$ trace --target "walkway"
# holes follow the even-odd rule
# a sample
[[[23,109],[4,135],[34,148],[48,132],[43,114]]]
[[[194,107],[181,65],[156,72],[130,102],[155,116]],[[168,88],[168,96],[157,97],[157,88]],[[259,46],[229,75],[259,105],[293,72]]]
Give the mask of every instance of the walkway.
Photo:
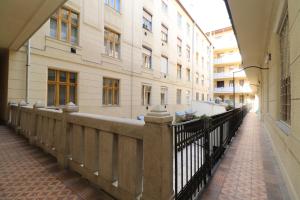
[[[92,186],[85,180],[75,173],[67,170],[63,170],[59,168],[54,158],[44,153],[39,149],[28,144],[27,140],[13,132],[4,126],[0,126],[0,200],[22,200],[28,199],[33,200],[42,199],[64,199],[69,200],[78,199],[82,200],[86,199],[97,200],[95,199],[108,200],[113,199],[100,190]]]
[[[271,200],[288,200],[288,194],[286,189],[273,153],[270,140],[267,134],[261,124],[256,114],[250,112],[245,119],[230,147],[215,172],[211,181],[203,194],[201,199],[208,200],[255,200],[253,199],[262,200],[266,199]]]

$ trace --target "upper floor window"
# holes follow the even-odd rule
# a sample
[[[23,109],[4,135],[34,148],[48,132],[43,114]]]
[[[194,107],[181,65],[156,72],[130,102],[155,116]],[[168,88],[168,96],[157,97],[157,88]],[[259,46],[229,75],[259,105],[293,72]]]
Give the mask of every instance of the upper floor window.
[[[119,105],[119,80],[117,79],[107,78],[103,78],[103,97],[102,99],[103,105]]]
[[[187,68],[186,71],[187,81],[191,81],[191,72],[189,68]]]
[[[290,66],[289,61],[290,63],[290,59],[289,32],[289,19],[287,13],[283,21],[279,35],[280,37],[280,43],[281,65],[281,85],[280,94],[281,100],[280,102],[281,106],[280,111],[281,117],[280,115],[281,120],[282,120],[289,124],[291,123],[291,91]]]
[[[167,43],[168,41],[168,28],[166,26],[162,24],[161,27],[161,38],[162,42]]]
[[[242,88],[244,85],[244,80],[239,80],[239,84]]]
[[[177,64],[177,78],[180,79],[182,78],[182,66],[179,64]]]
[[[225,71],[224,67],[217,67],[216,70],[217,73],[223,73]]]
[[[186,102],[187,104],[191,104],[191,93],[188,89],[186,92]]]
[[[196,101],[199,101],[199,92],[196,92]]]
[[[203,87],[204,85],[205,79],[203,74],[201,77],[201,83]]]
[[[56,70],[52,69],[48,69],[48,77],[47,98],[47,105],[50,106],[57,106],[64,105],[70,102],[77,103],[77,73],[64,71]]]
[[[164,74],[168,74],[168,58],[164,56],[162,56],[161,59],[161,72]]]
[[[186,54],[187,60],[189,63],[191,55],[190,52],[190,48],[187,44],[186,49]]]
[[[202,96],[201,100],[204,101],[205,99],[205,94],[203,92],[202,95],[200,96]]]
[[[196,76],[196,84],[199,84],[199,73],[197,71]]]
[[[244,95],[240,95],[239,97],[239,101],[242,105],[244,102]]]
[[[143,28],[151,32],[152,30],[152,16],[149,12],[144,9],[143,10]]]
[[[224,81],[217,81],[217,88],[223,88],[224,86]]]
[[[166,105],[167,103],[167,98],[168,88],[166,87],[161,87],[161,94],[160,92],[161,96],[160,94],[161,98],[161,105]]]
[[[142,54],[143,60],[143,65],[146,69],[147,68],[151,69],[152,67],[152,51],[151,49],[144,46],[143,45],[143,50]]]
[[[182,16],[178,11],[177,14],[177,22],[178,28],[181,28],[182,26]]]
[[[147,85],[142,85],[142,105],[150,105],[151,103],[151,86]]]
[[[177,89],[176,92],[176,102],[177,104],[181,104],[181,102],[182,90],[181,89]]]
[[[105,4],[109,6],[119,12],[120,12],[120,0],[104,0]]]
[[[229,80],[229,87],[233,87],[233,80]]]
[[[177,52],[178,56],[181,56],[182,54],[182,40],[179,38],[177,38]]]
[[[70,9],[64,8],[60,8],[51,16],[50,21],[50,36],[54,38],[74,44],[78,44],[79,20],[79,14],[76,12]]]
[[[190,36],[190,24],[188,23],[186,23],[186,34],[189,38]]]
[[[117,33],[107,28],[105,28],[104,34],[104,38],[105,54],[111,57],[118,58],[120,58],[120,34]]]
[[[169,12],[168,11],[168,7],[167,3],[163,0],[161,1],[162,11],[165,13]]]

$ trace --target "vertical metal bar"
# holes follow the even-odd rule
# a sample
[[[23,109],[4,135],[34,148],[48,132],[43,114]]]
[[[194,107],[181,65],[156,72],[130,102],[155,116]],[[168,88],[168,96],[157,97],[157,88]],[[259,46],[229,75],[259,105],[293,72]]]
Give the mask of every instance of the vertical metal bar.
[[[174,154],[175,160],[175,199],[177,198],[178,190],[178,168],[177,163],[178,165],[177,160],[177,138],[178,130],[178,126],[174,126],[173,128],[174,136],[174,147],[175,145],[174,149],[175,155]]]

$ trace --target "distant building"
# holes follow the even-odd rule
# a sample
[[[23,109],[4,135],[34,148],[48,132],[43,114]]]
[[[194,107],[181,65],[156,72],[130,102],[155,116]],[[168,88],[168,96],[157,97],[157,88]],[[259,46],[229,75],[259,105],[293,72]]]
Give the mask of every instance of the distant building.
[[[216,30],[209,33],[208,34],[212,41],[214,46],[214,73],[213,77],[214,81],[214,98],[220,98],[224,102],[232,104],[234,96],[233,93],[233,72],[239,71],[241,68],[241,57],[232,27],[228,27]],[[253,88],[248,80],[246,76],[245,71],[234,73],[235,81],[235,101],[237,106],[248,103],[252,103],[254,99],[254,95]]]

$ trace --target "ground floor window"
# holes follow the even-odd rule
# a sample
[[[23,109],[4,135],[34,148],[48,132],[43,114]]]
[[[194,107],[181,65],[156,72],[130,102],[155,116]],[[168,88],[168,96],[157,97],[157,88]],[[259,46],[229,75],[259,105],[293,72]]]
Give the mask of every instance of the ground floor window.
[[[196,92],[196,101],[199,101],[199,92]]]
[[[77,73],[51,69],[48,69],[48,74],[47,101],[47,105],[50,106],[58,106],[67,104],[69,102],[77,103]]]
[[[167,103],[167,93],[168,89],[165,87],[161,87],[161,105],[166,105]]]
[[[150,105],[151,103],[151,86],[147,85],[143,85],[142,88],[142,105]]]
[[[182,93],[181,89],[177,89],[176,94],[176,102],[177,104],[181,104],[181,98],[182,94],[180,93]]]
[[[107,78],[103,78],[103,100],[102,98],[103,105],[119,105],[119,80],[117,79]]]

